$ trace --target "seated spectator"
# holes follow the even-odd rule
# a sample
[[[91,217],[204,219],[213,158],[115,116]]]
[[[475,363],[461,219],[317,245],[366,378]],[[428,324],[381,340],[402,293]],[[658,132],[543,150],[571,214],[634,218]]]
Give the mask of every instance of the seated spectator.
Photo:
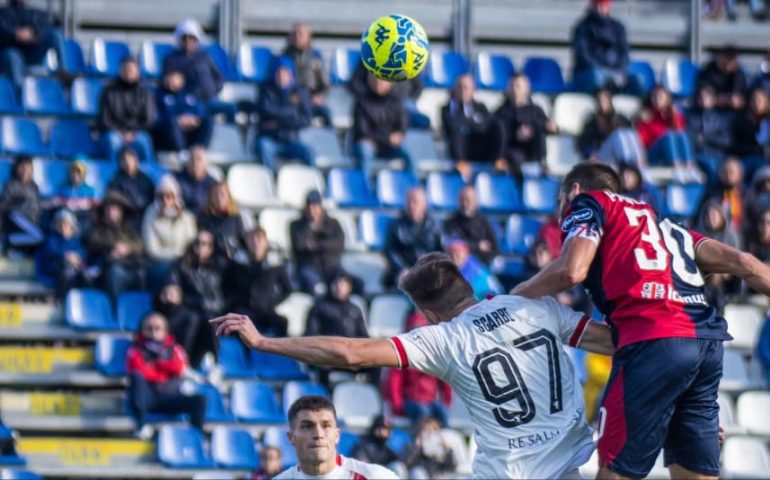
[[[746,102],[745,95],[747,87],[747,80],[739,63],[737,51],[734,46],[725,46],[714,51],[713,59],[701,68],[696,79],[696,85],[698,89],[706,85],[711,86],[717,95],[716,102],[718,107],[739,110],[743,108]]]
[[[545,161],[546,153],[545,140],[547,134],[557,132],[558,128],[552,120],[548,119],[541,107],[533,103],[530,96],[531,90],[529,79],[523,74],[514,74],[509,81],[505,101],[494,114],[501,120],[506,140],[504,150],[508,165],[509,171],[521,181],[522,177],[521,168],[524,162],[538,162],[545,173],[546,169]]]
[[[149,176],[139,169],[139,158],[135,150],[129,147],[124,147],[120,152],[118,156],[119,160],[119,169],[108,185],[107,190],[119,192],[128,199],[132,208],[141,215],[152,202],[155,195],[155,186],[152,180]]]
[[[134,290],[142,290],[144,286],[144,247],[141,239],[134,226],[132,206],[127,198],[117,191],[109,191],[98,209],[96,219],[86,239],[86,245],[89,256],[102,268],[102,281],[105,289],[115,300],[123,291]]]
[[[181,188],[184,204],[189,210],[195,214],[199,214],[205,207],[208,201],[209,195],[212,188],[217,182],[208,172],[208,161],[206,157],[206,149],[202,146],[194,146],[189,151],[189,158],[185,165],[183,170],[175,174],[177,180]]]
[[[287,45],[284,49],[282,55],[291,59],[296,69],[296,83],[306,89],[310,94],[312,106],[312,117],[319,117],[324,127],[333,127],[330,110],[326,103],[326,98],[329,88],[328,77],[324,64],[323,57],[312,47],[312,32],[310,26],[304,23],[295,23],[289,33]]]
[[[111,156],[122,148],[127,146],[136,150],[141,158],[145,160],[152,158],[152,152],[146,152],[136,140],[138,132],[149,132],[156,120],[155,102],[151,91],[140,83],[140,70],[137,60],[132,57],[126,57],[121,64],[118,76],[113,82],[102,90],[99,107],[99,123],[103,131],[107,133],[108,152]]]
[[[428,213],[426,193],[420,186],[408,190],[405,209],[400,216],[389,224],[384,246],[384,253],[388,262],[388,270],[384,278],[384,284],[388,287],[394,286],[399,278],[423,255],[440,250],[441,246],[440,229],[437,221]]]
[[[413,442],[409,447],[405,458],[406,464],[409,469],[409,479],[451,478],[455,470],[457,461],[451,448],[442,435],[440,422],[436,419],[431,417],[425,417],[420,422]]]
[[[226,305],[222,288],[224,271],[226,266],[221,256],[217,254],[214,236],[210,231],[200,228],[195,239],[179,262],[172,274],[171,282],[181,288],[185,306],[207,319],[214,318],[222,313]]]
[[[32,253],[45,240],[39,224],[41,212],[39,190],[33,179],[33,167],[32,158],[25,156],[18,156],[14,161],[11,173],[11,178],[5,183],[0,196],[0,225],[2,229],[3,244],[7,254],[19,255]]]
[[[749,252],[765,263],[770,263],[770,210],[766,210],[761,212],[753,228],[756,233],[756,235],[747,239],[747,247]]]
[[[307,196],[303,217],[290,223],[290,235],[293,254],[300,286],[302,290],[316,295],[324,293],[324,279],[329,272],[340,267],[342,254],[345,246],[345,239],[344,234],[338,221],[327,214],[322,204],[322,199],[319,191],[311,191]]]
[[[469,180],[472,174],[470,161],[492,163],[497,171],[507,171],[507,166],[503,153],[503,131],[501,122],[490,114],[484,104],[475,100],[474,95],[475,84],[471,74],[463,74],[457,78],[450,100],[441,110],[442,125],[445,138],[448,142],[450,155],[455,162],[455,166],[465,179]]]
[[[503,293],[503,289],[500,283],[497,279],[491,272],[488,267],[471,254],[469,246],[464,240],[458,239],[449,239],[445,248],[447,252],[458,267],[466,281],[471,285],[476,299],[480,301],[485,299],[489,295],[498,295]]]
[[[97,203],[96,194],[94,188],[85,181],[87,169],[84,163],[79,161],[75,161],[70,164],[67,181],[61,185],[52,201],[53,206],[57,208],[66,208],[76,215],[79,225],[84,226],[84,230],[88,230],[90,225],[90,216],[91,210]]]
[[[259,136],[257,142],[257,153],[263,165],[277,172],[277,157],[296,159],[307,165],[312,164],[314,156],[311,148],[300,140],[299,133],[301,129],[310,126],[312,110],[310,95],[306,87],[296,84],[294,69],[291,59],[282,56],[277,61],[272,84],[261,87],[257,106],[259,117]]]
[[[687,116],[687,129],[693,144],[698,164],[707,176],[709,185],[712,186],[716,183],[717,171],[726,154],[731,150],[733,141],[732,126],[734,119],[734,114],[728,109],[717,107],[717,100],[715,88],[709,84],[705,84],[699,87],[696,98],[696,105],[692,108]]]
[[[211,138],[213,125],[211,119],[206,110],[206,106],[191,92],[186,88],[184,75],[180,71],[170,70],[163,76],[160,88],[156,92],[155,99],[158,118],[154,128],[154,137],[155,145],[158,150],[179,152],[196,145],[208,146]]]
[[[770,384],[770,319],[766,318],[757,343],[757,356],[761,365],[762,365],[766,378],[767,384]]]
[[[360,461],[384,466],[397,473],[401,472],[398,478],[406,478],[405,466],[400,460],[398,455],[387,444],[390,437],[392,429],[390,420],[383,415],[378,415],[373,421],[366,436],[363,437],[356,446],[353,452],[353,458]]]
[[[188,307],[185,303],[182,290],[178,284],[167,284],[160,291],[154,301],[154,309],[167,319],[170,331],[185,351],[193,368],[199,368],[204,357],[208,353],[213,353],[215,344],[214,331],[209,325],[206,318],[196,311]]]
[[[237,252],[243,248],[243,241],[245,230],[239,211],[226,183],[222,182],[214,185],[210,191],[206,207],[198,216],[197,222],[199,230],[206,230],[214,234],[216,243],[217,251],[231,259]]]
[[[634,165],[628,165],[622,164],[619,169],[619,173],[621,181],[621,193],[626,196],[650,204],[654,211],[660,213],[661,207],[658,197],[654,194],[650,186],[644,179],[638,167]]]
[[[9,0],[5,7],[0,8],[0,72],[4,75],[10,77],[17,89],[20,90],[26,73],[26,67],[41,64],[45,58],[49,49],[54,49],[60,66],[62,62],[64,49],[64,41],[60,32],[53,28],[50,22],[51,16],[47,12],[27,6],[27,0]]]
[[[695,227],[696,231],[708,237],[719,241],[740,250],[742,243],[739,232],[728,222],[721,204],[714,200],[709,200],[704,205]],[[738,292],[740,283],[735,281],[734,277],[726,274],[712,274],[705,277],[706,283],[705,293],[709,304],[714,306],[721,315],[728,300],[727,294]]]
[[[89,285],[91,280],[88,269],[86,252],[81,240],[76,216],[70,210],[62,209],[55,214],[51,231],[39,253],[38,261],[40,271],[44,276],[53,280],[56,293],[58,298],[63,298],[69,289]]]
[[[760,64],[759,70],[751,83],[749,91],[752,91],[759,88],[762,89],[770,95],[770,49],[765,54],[763,61]]]
[[[720,165],[718,184],[707,192],[702,201],[698,211],[698,216],[702,215],[704,206],[711,201],[713,201],[720,205],[725,216],[729,224],[738,232],[742,232],[744,214],[743,171],[742,164],[737,158],[729,157]]]
[[[277,446],[271,445],[263,445],[260,451],[260,458],[259,469],[252,474],[251,480],[270,480],[279,474],[283,469],[281,449]]]
[[[166,56],[163,62],[161,76],[165,77],[168,72],[173,71],[181,72],[184,76],[186,88],[202,102],[206,104],[214,101],[224,84],[224,78],[217,68],[208,52],[200,48],[200,42],[203,36],[202,28],[196,20],[187,19],[182,21],[176,26],[174,35],[178,48]]]
[[[636,121],[636,127],[643,144],[648,150],[648,157],[651,162],[673,163],[675,169],[674,177],[678,182],[693,181],[700,182],[700,175],[695,164],[693,150],[690,140],[684,132],[685,126],[684,117],[673,103],[670,92],[663,86],[657,85],[651,90]]]
[[[478,206],[478,201],[475,189],[471,184],[462,188],[458,197],[458,210],[444,222],[443,229],[444,235],[464,240],[470,248],[471,254],[488,265],[499,252],[497,237],[495,230],[487,217],[480,213]]]
[[[755,173],[749,190],[744,201],[744,239],[754,238],[757,234],[755,227],[762,212],[770,209],[770,166],[766,166],[761,168]]]
[[[188,364],[184,351],[169,334],[167,319],[159,312],[151,312],[143,317],[139,331],[127,354],[126,368],[129,379],[128,398],[136,424],[137,436],[148,441],[154,433],[152,427],[145,424],[147,415],[152,413],[176,415],[187,414],[193,426],[202,431],[206,406],[206,399],[204,395],[184,395],[181,391],[182,376]]]
[[[353,111],[353,138],[354,142],[353,155],[359,168],[362,168],[367,179],[371,179],[373,175],[373,163],[376,158],[385,158],[389,159],[400,158],[406,162],[405,169],[414,173],[416,168],[409,154],[403,147],[404,136],[407,129],[407,114],[402,100],[393,90],[395,84],[379,79],[370,73],[367,77],[367,89],[366,93],[356,98]]]
[[[734,141],[731,153],[740,157],[747,175],[752,176],[757,169],[767,164],[770,154],[770,97],[767,92],[761,89],[756,89],[750,94],[747,108],[742,112],[737,112],[732,131]]]
[[[246,232],[245,239],[248,256],[243,259],[237,258],[229,263],[224,279],[224,289],[227,299],[228,311],[248,315],[262,334],[283,337],[287,335],[287,319],[276,312],[276,307],[293,292],[286,265],[282,263],[273,264],[268,258],[269,246],[265,231],[259,227]]]

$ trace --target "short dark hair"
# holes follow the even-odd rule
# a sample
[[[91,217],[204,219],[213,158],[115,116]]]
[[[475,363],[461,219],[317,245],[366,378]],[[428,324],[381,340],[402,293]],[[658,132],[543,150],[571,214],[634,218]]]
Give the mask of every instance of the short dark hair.
[[[317,411],[326,410],[331,411],[336,419],[336,410],[332,402],[328,398],[317,395],[309,395],[298,398],[291,406],[288,412],[288,421],[291,426],[300,412],[308,410],[311,411]]]
[[[571,189],[573,184],[577,183],[584,190],[608,190],[618,194],[621,190],[621,182],[619,177],[613,168],[607,165],[594,163],[584,163],[575,166],[566,176],[562,184],[562,191],[567,192]]]
[[[418,307],[442,313],[451,311],[455,306],[468,297],[473,297],[473,290],[469,283],[465,280],[457,266],[447,254],[438,252],[423,255],[399,282],[399,288],[409,296]]]

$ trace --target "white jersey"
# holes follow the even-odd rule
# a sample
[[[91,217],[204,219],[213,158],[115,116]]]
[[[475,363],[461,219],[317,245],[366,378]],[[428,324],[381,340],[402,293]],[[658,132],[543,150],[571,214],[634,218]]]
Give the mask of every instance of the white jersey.
[[[474,478],[557,478],[585,463],[593,451],[592,431],[586,421],[583,393],[572,364],[562,344],[577,345],[590,319],[550,298],[532,300],[514,296],[501,295],[474,305],[450,321],[413,330],[390,339],[398,355],[401,368],[410,367],[437,377],[448,383],[467,407],[476,429],[477,451],[473,466]]]
[[[324,475],[315,476],[307,474],[301,471],[299,465],[294,466],[285,470],[273,478],[275,480],[293,479],[300,480],[322,479],[347,480],[398,480],[399,478],[394,472],[382,466],[363,462],[340,455],[337,455],[337,465],[335,469]]]

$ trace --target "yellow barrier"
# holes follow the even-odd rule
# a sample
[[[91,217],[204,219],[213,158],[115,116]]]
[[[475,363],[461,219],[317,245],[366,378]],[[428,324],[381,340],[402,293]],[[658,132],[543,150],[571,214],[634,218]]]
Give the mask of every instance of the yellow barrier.
[[[7,328],[14,328],[22,326],[22,311],[21,304],[17,303],[0,302],[0,327]]]
[[[88,365],[92,363],[92,353],[90,349],[71,347],[58,347],[54,348],[38,347],[0,347],[0,372],[14,374],[24,373],[33,374],[49,374],[53,372],[55,366],[69,366]]]
[[[155,450],[153,443],[139,440],[125,439],[94,439],[72,438],[28,438],[19,439],[17,445],[20,455],[25,456],[55,455],[63,465],[84,466],[107,466],[112,464],[114,456],[136,457],[154,456]]]
[[[81,412],[80,396],[75,394],[55,393],[33,393],[29,395],[29,413],[34,416],[60,415],[61,416],[79,416]]]

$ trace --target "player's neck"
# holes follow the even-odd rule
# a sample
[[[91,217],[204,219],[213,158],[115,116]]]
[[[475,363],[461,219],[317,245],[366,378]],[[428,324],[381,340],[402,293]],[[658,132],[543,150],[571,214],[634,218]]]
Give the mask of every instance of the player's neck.
[[[466,299],[456,305],[456,306],[450,313],[449,319],[456,317],[469,308],[478,303],[474,297],[467,297]]]
[[[328,474],[334,470],[337,466],[337,459],[338,455],[335,453],[331,458],[327,460],[320,463],[300,463],[300,471],[308,475],[315,476],[322,476]]]

